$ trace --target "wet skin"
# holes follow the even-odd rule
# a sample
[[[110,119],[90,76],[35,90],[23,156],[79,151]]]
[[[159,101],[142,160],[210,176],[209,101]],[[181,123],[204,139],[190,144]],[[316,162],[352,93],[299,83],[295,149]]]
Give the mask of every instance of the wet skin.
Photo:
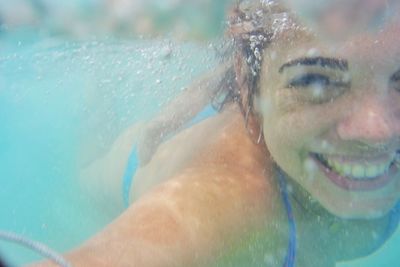
[[[165,180],[166,170],[170,169],[167,181],[154,186],[135,202],[116,220],[96,236],[74,251],[70,252],[66,257],[76,266],[256,266],[263,266],[266,262],[272,267],[281,267],[287,251],[288,227],[286,211],[283,205],[270,155],[263,143],[256,144],[257,133],[252,137],[249,132],[257,131],[258,126],[252,122],[245,128],[243,117],[237,107],[229,107],[221,114],[183,132],[160,147],[155,157],[149,164],[154,164],[151,174],[161,181]],[[325,211],[316,215],[291,199],[298,228],[297,267],[333,267],[336,260],[349,259],[368,254],[378,245],[372,233],[380,236],[386,227],[386,219],[358,221],[335,221],[334,216]],[[173,160],[173,166],[167,166],[173,156],[182,158]],[[186,148],[189,154],[176,149],[177,146]],[[330,229],[334,221],[337,229]],[[50,266],[49,263],[38,266]]]
[[[358,36],[339,47],[332,47],[317,40],[315,36],[302,32],[286,32],[265,51],[260,83],[260,95],[256,100],[262,120],[266,145],[256,142],[259,128],[255,119],[246,127],[238,107],[227,107],[223,113],[181,133],[160,147],[149,166],[154,181],[165,181],[151,189],[110,225],[95,237],[68,255],[74,266],[262,266],[281,267],[286,253],[288,238],[287,216],[277,185],[273,159],[289,176],[292,192],[291,199],[298,228],[297,267],[332,267],[337,260],[351,259],[369,254],[381,244],[379,238],[386,229],[388,219],[385,215],[399,197],[399,176],[396,170],[387,182],[375,187],[354,185],[351,180],[347,189],[334,182],[324,172],[312,154],[321,154],[352,163],[388,161],[392,152],[398,151],[400,87],[393,78],[400,67],[399,31],[397,27],[385,29],[379,36]],[[317,57],[330,58],[330,67],[310,63]],[[317,83],[317,94],[308,87],[310,83]],[[345,60],[348,64],[337,64],[337,59]],[[174,166],[164,167],[172,162]]]
[[[359,35],[338,45],[331,46],[312,34],[304,31],[290,31],[280,35],[266,51],[264,58],[264,70],[261,75],[259,104],[263,117],[265,141],[269,150],[280,167],[296,182],[295,186],[302,188],[315,200],[332,213],[342,218],[377,218],[383,216],[398,201],[400,194],[400,175],[393,158],[400,148],[399,138],[400,132],[400,48],[397,44],[400,40],[400,23],[389,26],[378,34]],[[359,179],[366,175],[357,173],[359,180],[352,174],[340,175],[339,169],[346,165],[356,168],[372,166],[381,164],[390,169],[383,174],[371,169],[371,179]],[[341,164],[332,172],[334,163],[328,164],[328,159]],[[324,167],[331,168],[331,178]],[[304,192],[299,192],[298,197],[304,199]]]

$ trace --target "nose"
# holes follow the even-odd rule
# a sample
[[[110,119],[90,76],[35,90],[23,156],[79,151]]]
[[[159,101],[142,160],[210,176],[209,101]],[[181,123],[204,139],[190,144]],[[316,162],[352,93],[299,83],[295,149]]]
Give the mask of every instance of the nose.
[[[375,143],[387,143],[394,138],[400,136],[400,111],[399,104],[397,104],[387,96],[379,96],[376,94],[370,94],[370,95],[363,97],[360,102],[351,109],[344,118],[337,125],[337,133],[342,140],[356,140],[361,142],[374,144]]]

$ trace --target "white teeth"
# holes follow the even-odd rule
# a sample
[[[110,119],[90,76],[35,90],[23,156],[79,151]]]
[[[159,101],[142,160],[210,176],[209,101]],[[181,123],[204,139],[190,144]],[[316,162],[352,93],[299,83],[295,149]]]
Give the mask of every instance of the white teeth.
[[[355,165],[354,165],[352,169],[352,176],[356,178],[361,178],[365,177],[365,170],[366,168],[361,165],[357,165],[359,164]]]
[[[379,173],[377,166],[368,166],[366,169],[366,175],[368,178],[372,178],[377,176]]]
[[[379,173],[383,173],[384,172],[388,169],[389,165],[381,164],[380,166],[379,164],[378,171]]]
[[[345,176],[349,176],[352,175],[352,169],[351,165],[348,164],[344,164],[343,173]]]
[[[365,162],[364,164],[358,163],[342,163],[336,160],[331,158],[323,157],[327,163],[331,168],[333,170],[339,174],[339,175],[344,176],[355,179],[373,179],[378,177],[382,175],[387,172],[390,166],[394,162],[396,154],[392,154],[394,155],[386,161],[378,164],[374,164]]]

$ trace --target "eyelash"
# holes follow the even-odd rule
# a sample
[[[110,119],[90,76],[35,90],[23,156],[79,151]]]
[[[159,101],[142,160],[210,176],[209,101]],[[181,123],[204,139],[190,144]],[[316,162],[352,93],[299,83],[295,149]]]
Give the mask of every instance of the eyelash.
[[[349,85],[350,84],[344,82],[338,81],[333,82],[326,76],[321,74],[313,73],[309,73],[293,79],[289,82],[288,86],[289,88],[298,87],[308,87],[312,85],[315,85],[323,87],[329,86],[342,87],[348,87]]]
[[[317,73],[310,73],[298,76],[289,81],[287,88],[307,88],[313,86],[318,86],[322,88],[330,86],[331,87],[344,87],[348,88],[351,86],[351,82],[337,81],[331,81],[329,77],[325,75]],[[400,71],[393,75],[390,79],[391,87],[400,92]]]
[[[329,78],[323,75],[319,74],[308,74],[297,77],[290,81],[288,87],[307,87],[313,85],[317,85],[326,86],[330,83]]]
[[[321,104],[332,100],[338,97],[344,93],[347,89],[351,87],[351,81],[346,81],[342,80],[338,77],[331,79],[329,75],[325,75],[320,73],[315,73],[311,72],[309,73],[305,73],[301,75],[296,76],[288,81],[287,88],[296,96],[298,101],[302,101],[306,103]]]

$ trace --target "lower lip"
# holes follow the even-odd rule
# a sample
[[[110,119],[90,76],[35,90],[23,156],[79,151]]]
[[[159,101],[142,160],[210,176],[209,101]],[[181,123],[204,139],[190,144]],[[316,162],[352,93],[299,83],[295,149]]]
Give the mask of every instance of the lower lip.
[[[386,173],[380,176],[373,179],[364,180],[360,180],[352,179],[342,176],[326,167],[323,163],[314,156],[311,156],[316,163],[326,176],[334,183],[341,188],[346,190],[357,191],[370,191],[377,190],[383,187],[389,183],[398,171],[396,164],[392,164],[392,165]]]

